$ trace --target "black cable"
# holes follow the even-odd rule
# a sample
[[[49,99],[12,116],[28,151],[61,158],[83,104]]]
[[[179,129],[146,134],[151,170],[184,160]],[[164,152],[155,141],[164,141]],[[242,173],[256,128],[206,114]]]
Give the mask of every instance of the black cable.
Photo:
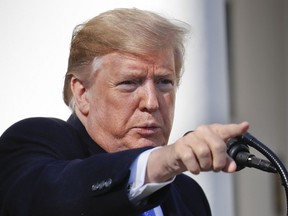
[[[232,153],[232,157],[234,160],[237,154],[238,153],[244,149],[247,152],[244,146],[240,144],[248,145],[254,148],[264,155],[272,164],[268,170],[263,169],[259,168],[262,170],[269,172],[273,172],[274,167],[276,168],[277,172],[280,176],[282,181],[282,185],[283,185],[285,189],[286,201],[286,215],[288,216],[288,174],[287,170],[279,158],[265,145],[250,134],[246,133],[236,138],[228,143],[228,150],[230,150],[229,148],[232,147],[235,142],[237,142],[237,146],[241,146],[239,151],[237,150],[233,150],[229,153]],[[242,163],[238,170],[242,169],[245,165]],[[235,159],[236,163],[238,162]]]

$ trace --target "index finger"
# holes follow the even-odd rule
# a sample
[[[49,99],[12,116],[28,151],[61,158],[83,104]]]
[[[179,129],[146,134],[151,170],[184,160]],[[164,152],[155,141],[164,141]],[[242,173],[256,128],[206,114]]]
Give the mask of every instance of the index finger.
[[[215,131],[225,142],[229,139],[233,137],[235,137],[244,133],[249,129],[249,123],[246,121],[243,122],[238,124],[234,124],[218,125],[213,125]]]

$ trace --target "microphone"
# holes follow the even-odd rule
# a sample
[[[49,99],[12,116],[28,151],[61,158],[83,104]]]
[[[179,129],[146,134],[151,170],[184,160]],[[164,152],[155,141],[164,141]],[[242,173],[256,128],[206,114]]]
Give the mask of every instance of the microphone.
[[[249,142],[254,142],[258,140],[252,136],[252,135],[248,133],[243,133],[245,134],[229,139],[227,143],[227,152],[230,157],[235,161],[237,165],[237,170],[235,171],[238,171],[246,167],[254,168],[259,169],[263,171],[274,173],[277,173],[277,170],[273,164],[269,161],[258,158],[253,154],[250,153],[248,145]]]

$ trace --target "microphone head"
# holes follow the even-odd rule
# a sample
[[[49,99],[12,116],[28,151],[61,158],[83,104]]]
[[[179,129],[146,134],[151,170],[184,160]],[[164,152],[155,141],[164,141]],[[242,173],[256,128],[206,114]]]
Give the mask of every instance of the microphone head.
[[[250,153],[250,152],[249,148],[247,144],[245,144],[245,141],[242,136],[239,136],[232,138],[227,141],[227,154],[236,162],[237,166],[236,172],[237,171],[241,170],[246,167],[242,165],[237,162],[236,158],[239,152],[245,152]]]

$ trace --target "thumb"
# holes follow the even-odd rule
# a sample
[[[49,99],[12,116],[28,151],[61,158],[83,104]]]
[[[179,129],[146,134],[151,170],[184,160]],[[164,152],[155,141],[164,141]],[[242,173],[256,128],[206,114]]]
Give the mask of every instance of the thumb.
[[[227,156],[226,166],[221,170],[228,173],[230,173],[235,172],[237,168],[237,165],[235,161],[228,155]]]

